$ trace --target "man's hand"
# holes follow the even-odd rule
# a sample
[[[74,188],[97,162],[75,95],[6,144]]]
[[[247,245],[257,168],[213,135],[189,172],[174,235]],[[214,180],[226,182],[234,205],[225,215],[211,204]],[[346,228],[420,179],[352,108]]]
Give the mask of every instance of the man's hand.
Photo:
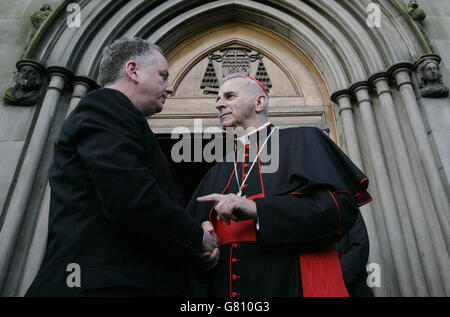
[[[229,194],[225,195],[221,194],[211,194],[206,196],[198,197],[197,201],[201,202],[214,201],[218,202],[215,208],[217,215],[217,219],[223,221],[229,225],[231,220],[237,221],[242,220],[257,219],[257,208],[255,202],[249,200],[244,197],[240,197],[235,194]]]
[[[203,243],[203,247],[204,251],[211,252],[215,249],[219,247],[219,239],[215,232],[214,233],[214,228],[212,224],[208,221],[205,221],[201,224],[204,232]]]
[[[218,264],[219,256],[219,239],[214,231],[214,227],[212,225],[209,221],[205,221],[201,224],[204,232],[203,243],[203,249],[204,253],[200,256],[200,265],[203,269],[208,270],[212,269],[214,267]]]
[[[220,253],[218,248],[216,248],[211,252],[207,252],[203,253],[200,257],[200,267],[204,269],[205,270],[209,270],[213,268],[218,264],[219,258]]]

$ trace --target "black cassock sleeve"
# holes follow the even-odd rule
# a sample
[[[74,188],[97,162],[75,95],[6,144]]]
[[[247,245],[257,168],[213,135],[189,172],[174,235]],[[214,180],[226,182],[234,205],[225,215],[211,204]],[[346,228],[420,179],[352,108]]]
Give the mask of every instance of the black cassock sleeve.
[[[280,182],[280,188],[278,192],[256,200],[259,221],[258,242],[263,247],[272,247],[292,249],[300,251],[316,250],[317,248],[329,246],[341,239],[350,229],[355,221],[359,211],[358,207],[370,201],[371,197],[366,191],[368,184],[368,179],[334,143],[331,139],[318,128],[304,128],[280,131],[280,166],[285,163],[286,167],[280,168],[279,177],[286,182]]]
[[[369,238],[365,224],[361,214],[359,213],[355,223],[348,233],[337,246],[338,249],[343,248],[339,253],[341,257],[341,265],[344,279],[348,289],[352,290],[356,288],[356,284],[362,282],[363,286],[368,286],[363,284],[365,283],[367,276],[367,272],[366,267],[369,255]],[[344,253],[342,259],[342,252]]]
[[[259,229],[257,234],[259,244],[263,247],[273,247],[291,249],[297,249],[300,251],[306,251],[314,249],[318,247],[325,247],[336,242],[350,229],[354,222],[358,212],[358,208],[353,199],[344,193],[333,193],[327,190],[319,190],[309,195],[300,195],[294,194],[283,196],[275,196],[254,200],[257,206],[259,222]]]
[[[174,247],[178,250],[196,256],[201,255],[201,248],[203,231],[195,220],[184,212],[183,206],[177,203],[159,187],[156,179],[144,162],[144,153],[142,139],[145,135],[138,119],[122,114],[87,106],[83,114],[78,121],[76,134],[78,138],[78,152],[85,163],[94,185],[97,196],[101,203],[103,214],[111,223],[140,236],[164,247]],[[154,151],[159,151],[156,141]],[[153,162],[159,164],[162,162]]]

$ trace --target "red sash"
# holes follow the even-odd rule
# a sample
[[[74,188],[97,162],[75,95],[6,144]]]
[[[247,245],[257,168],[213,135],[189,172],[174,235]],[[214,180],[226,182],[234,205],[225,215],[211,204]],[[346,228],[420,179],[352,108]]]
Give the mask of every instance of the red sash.
[[[252,220],[240,221],[236,222],[232,220],[230,225],[228,225],[222,221],[216,221],[216,232],[220,239],[220,246],[230,243],[234,242],[251,241],[256,241],[256,236],[254,228],[254,221]]]
[[[333,245],[328,251],[315,253],[304,253],[300,254],[300,263],[303,294],[304,297],[349,297],[343,278],[338,254]],[[222,221],[216,221],[216,232],[219,236],[221,245],[234,242],[251,241],[256,241],[256,237],[253,220],[242,221],[236,222],[232,220],[230,226]]]
[[[349,297],[344,281],[337,251],[332,245],[328,251],[317,253],[304,253],[300,254],[300,262],[303,292],[303,297]]]

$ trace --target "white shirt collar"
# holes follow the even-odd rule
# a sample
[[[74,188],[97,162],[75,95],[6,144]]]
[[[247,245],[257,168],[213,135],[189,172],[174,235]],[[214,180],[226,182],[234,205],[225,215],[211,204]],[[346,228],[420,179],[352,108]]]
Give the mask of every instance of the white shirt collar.
[[[238,138],[236,139],[238,140],[245,145],[248,144],[249,144],[249,136],[265,128],[271,124],[271,123],[272,122],[268,121],[262,125],[258,128],[249,133]]]

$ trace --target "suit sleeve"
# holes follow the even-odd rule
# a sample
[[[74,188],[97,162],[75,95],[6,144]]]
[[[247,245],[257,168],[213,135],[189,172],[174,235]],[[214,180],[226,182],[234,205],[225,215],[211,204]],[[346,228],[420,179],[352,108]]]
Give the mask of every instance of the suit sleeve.
[[[212,180],[217,179],[217,175],[211,167],[202,179],[200,183],[197,187],[192,196],[186,208],[186,212],[190,215],[200,223],[205,221],[209,221],[209,215],[214,205],[214,202],[197,202],[197,198],[211,193],[211,189],[215,188],[215,184],[213,184]],[[216,220],[210,219],[214,222]]]
[[[101,203],[103,214],[111,223],[158,243],[163,243],[174,246],[196,256],[200,255],[203,231],[193,218],[186,214],[181,206],[177,204],[163,191],[159,187],[154,177],[144,163],[144,154],[141,140],[143,136],[142,128],[137,120],[127,120],[118,116],[110,116],[106,121],[95,113],[82,119],[79,125],[79,133],[78,152],[85,163],[95,187],[95,191]]]
[[[259,219],[258,242],[262,247],[273,248],[279,248],[302,251],[306,251],[328,246],[339,240],[351,227],[355,221],[358,212],[358,208],[353,198],[344,193],[333,193],[327,190],[317,190],[312,194],[306,195],[295,193],[289,195],[268,197],[260,199],[255,199]]]

